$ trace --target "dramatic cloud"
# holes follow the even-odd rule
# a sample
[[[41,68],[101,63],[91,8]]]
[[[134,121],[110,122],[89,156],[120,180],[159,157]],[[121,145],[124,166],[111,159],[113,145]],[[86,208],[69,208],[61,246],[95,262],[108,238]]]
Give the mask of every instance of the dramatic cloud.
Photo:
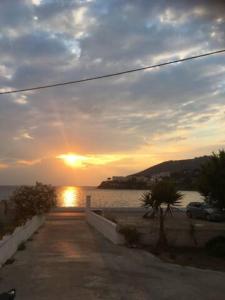
[[[124,174],[132,173],[166,159],[184,158],[205,154],[224,146],[225,122],[225,83],[224,79],[225,65],[225,54],[215,56],[132,74],[82,84],[17,94],[0,96],[0,183],[21,183],[32,182],[37,179],[54,183],[97,184],[99,180],[117,173]],[[27,0],[11,0],[1,2],[0,19],[0,91],[15,89],[89,77],[186,57],[225,48],[225,1],[161,1],[79,0],[75,1]],[[85,163],[86,169],[69,169],[57,157],[63,153],[70,153],[91,158],[95,163]]]

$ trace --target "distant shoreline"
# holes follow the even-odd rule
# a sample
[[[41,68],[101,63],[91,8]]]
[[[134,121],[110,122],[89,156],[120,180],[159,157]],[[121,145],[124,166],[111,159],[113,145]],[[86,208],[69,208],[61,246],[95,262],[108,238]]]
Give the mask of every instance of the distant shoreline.
[[[135,190],[139,190],[148,191],[152,189],[150,188],[126,188],[122,187],[120,188],[116,187],[118,188],[108,187],[99,187],[101,186],[97,187],[97,189],[104,190],[132,190],[130,191]],[[178,189],[181,191],[188,191],[199,192],[198,190],[194,189]]]

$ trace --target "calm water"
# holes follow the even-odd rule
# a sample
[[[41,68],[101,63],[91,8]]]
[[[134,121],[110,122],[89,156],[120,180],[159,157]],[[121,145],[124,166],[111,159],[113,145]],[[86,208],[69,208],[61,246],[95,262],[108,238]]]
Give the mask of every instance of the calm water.
[[[140,201],[140,197],[144,191],[136,190],[107,190],[97,189],[94,187],[87,187],[65,186],[57,187],[58,205],[60,207],[81,207],[85,206],[85,200],[87,195],[91,195],[92,202],[92,206],[111,207],[139,207],[141,203]],[[184,195],[182,202],[182,206],[186,206],[188,202],[202,200],[201,196],[198,192],[188,191],[181,191]],[[8,198],[16,188],[15,186],[0,186],[0,200]]]

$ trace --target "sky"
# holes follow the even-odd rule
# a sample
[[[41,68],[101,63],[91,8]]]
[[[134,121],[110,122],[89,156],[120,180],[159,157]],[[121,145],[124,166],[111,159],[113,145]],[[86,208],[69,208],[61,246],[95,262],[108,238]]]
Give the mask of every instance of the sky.
[[[0,95],[0,185],[13,184],[31,184],[38,180],[45,183],[68,185],[96,185],[106,178],[115,175],[123,176],[134,173],[166,160],[186,159],[206,155],[225,147],[225,54],[217,55],[174,65],[81,84],[7,95]],[[225,1],[207,1],[95,0],[2,0],[0,4],[0,92],[4,91],[85,78],[90,76],[101,75],[187,57],[225,48]]]

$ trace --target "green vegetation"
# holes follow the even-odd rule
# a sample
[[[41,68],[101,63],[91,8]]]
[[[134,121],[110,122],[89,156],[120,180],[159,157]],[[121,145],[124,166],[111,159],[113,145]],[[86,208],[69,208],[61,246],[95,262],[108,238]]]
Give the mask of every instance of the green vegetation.
[[[114,223],[118,223],[117,222],[116,218],[112,215],[111,214],[108,214],[104,216],[109,220]]]
[[[150,191],[146,192],[144,192],[141,196],[140,202],[141,200],[142,204],[141,206],[146,207],[144,208],[148,209],[146,213],[142,216],[145,218],[147,218],[151,212],[151,217],[154,217],[155,214],[154,209],[158,210],[159,209],[155,207],[155,202],[153,197],[152,196],[152,192]],[[151,211],[148,210],[151,209]]]
[[[158,213],[160,208],[162,204],[166,205],[165,215],[169,211],[172,215],[172,207],[175,206],[179,206],[181,200],[183,196],[177,189],[173,181],[167,180],[161,180],[163,181],[156,182],[152,187],[151,191],[142,194],[141,200],[142,202],[142,206],[148,209],[151,208],[151,210],[147,212],[144,216],[144,217],[148,217],[150,213],[150,217],[154,217],[156,213]]]
[[[25,242],[23,242],[18,246],[17,250],[20,251],[22,251],[26,249],[26,247]]]
[[[134,226],[129,225],[125,225],[125,226],[120,227],[119,232],[120,233],[123,235],[125,239],[127,244],[129,247],[133,247],[137,245],[140,239],[140,233],[138,232],[136,227]]]
[[[151,208],[151,210],[146,213],[143,217],[148,217],[149,213],[151,218],[154,218],[157,213],[159,216],[159,236],[158,241],[156,247],[159,251],[163,250],[168,247],[168,243],[167,238],[165,231],[165,218],[168,212],[172,213],[172,207],[179,205],[181,200],[183,196],[177,189],[175,185],[172,181],[167,180],[163,180],[154,184],[150,192],[143,194],[142,198],[143,206],[147,208]],[[163,207],[164,204],[167,208],[163,209],[162,205]]]
[[[52,207],[54,207],[56,203],[56,195],[55,188],[50,185],[47,185],[37,182],[35,186],[22,186],[15,190],[13,194],[10,199],[11,203],[15,206],[15,218],[17,223],[22,224],[26,222],[29,219],[36,215],[41,215],[46,213],[50,211]]]
[[[3,264],[5,265],[9,265],[14,263],[15,262],[15,258],[10,258]]]
[[[223,236],[218,236],[212,239],[207,242],[205,247],[209,255],[217,257],[225,258],[225,237]]]
[[[16,224],[14,224],[14,222],[10,224],[4,224],[1,226],[0,233],[0,240],[2,239],[4,235],[8,235],[12,234],[16,226]]]
[[[143,189],[143,190],[148,188],[149,187],[146,182],[142,182],[137,180],[137,178],[133,177],[127,177],[127,180],[123,182],[115,180],[112,180],[108,178],[108,180],[106,181],[101,182],[101,183],[98,187],[98,188],[103,189]]]
[[[221,209],[225,208],[225,150],[219,150],[218,153],[213,153],[209,160],[204,164],[202,166],[200,172],[198,183],[198,188],[200,193],[205,197],[205,201],[210,204],[216,207]]]

